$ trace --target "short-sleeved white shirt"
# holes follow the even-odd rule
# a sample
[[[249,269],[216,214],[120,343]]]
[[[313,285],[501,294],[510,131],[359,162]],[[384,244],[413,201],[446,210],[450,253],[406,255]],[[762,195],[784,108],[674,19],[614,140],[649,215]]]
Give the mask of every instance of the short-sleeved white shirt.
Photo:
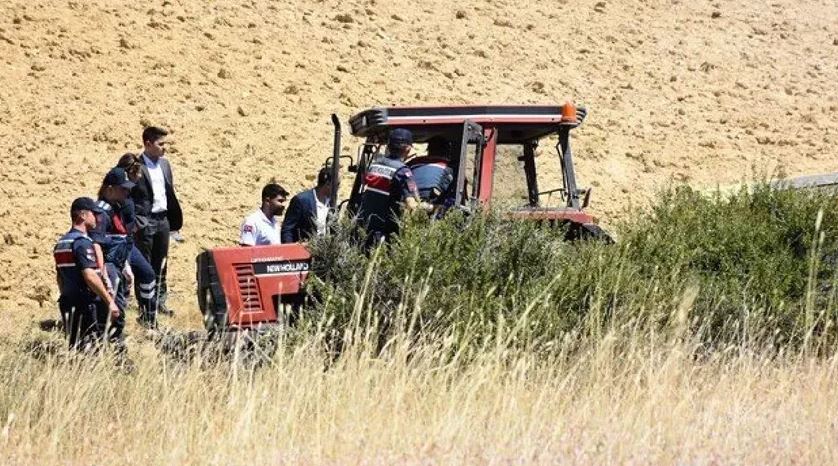
[[[264,245],[281,244],[280,229],[275,216],[272,221],[268,219],[261,209],[258,209],[247,216],[241,226],[240,233],[240,244],[251,246],[260,245]]]

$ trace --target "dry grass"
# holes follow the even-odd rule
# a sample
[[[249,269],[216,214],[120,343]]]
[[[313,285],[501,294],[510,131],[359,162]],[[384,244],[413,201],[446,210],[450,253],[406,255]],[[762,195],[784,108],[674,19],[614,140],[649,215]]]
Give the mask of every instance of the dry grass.
[[[499,347],[467,362],[441,357],[439,350],[413,348],[396,342],[386,354],[375,358],[358,343],[329,367],[316,337],[284,346],[269,365],[253,370],[231,361],[216,364],[176,362],[150,351],[140,352],[132,375],[115,370],[108,359],[71,359],[61,354],[39,359],[15,348],[4,348],[0,357],[2,431],[0,453],[6,464],[307,464],[479,463],[788,464],[835,464],[838,435],[838,387],[835,383],[837,358],[809,358],[803,355],[765,356],[739,348],[700,359],[687,343],[655,342],[655,336],[634,331],[625,335],[614,333],[594,342],[566,341],[564,349],[550,357]]]
[[[835,197],[762,189],[733,199],[705,198],[680,190],[659,204],[654,218],[643,218],[619,245],[555,243],[558,232],[521,224],[514,227],[473,216],[467,223],[452,216],[432,225],[410,224],[389,251],[367,260],[337,234],[322,239],[318,251],[334,263],[319,305],[306,310],[298,328],[280,339],[277,352],[255,369],[235,357],[177,359],[130,331],[134,372],[118,369],[108,357],[73,357],[65,352],[58,334],[23,334],[0,344],[0,456],[5,464],[557,464],[838,464],[838,396],[835,321],[838,218],[825,208]],[[447,267],[434,267],[443,256]],[[343,348],[338,357],[328,351]]]

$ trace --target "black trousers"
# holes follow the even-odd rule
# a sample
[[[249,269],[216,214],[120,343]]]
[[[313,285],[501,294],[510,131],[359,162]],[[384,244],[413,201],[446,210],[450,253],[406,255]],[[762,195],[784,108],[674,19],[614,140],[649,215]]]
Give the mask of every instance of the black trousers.
[[[113,319],[110,328],[106,328],[109,315],[109,310],[107,305],[101,301],[82,301],[59,299],[59,308],[67,337],[68,337],[70,349],[83,350],[95,349],[105,336],[112,343],[122,346],[122,336],[124,324],[124,318]],[[108,329],[108,335],[104,334]]]
[[[167,296],[167,266],[164,266],[164,262],[167,258],[168,254],[170,237],[170,229],[168,220],[163,214],[162,218],[149,217],[148,225],[136,233],[135,244],[142,254],[149,261],[157,279],[157,305],[161,307],[165,305]]]

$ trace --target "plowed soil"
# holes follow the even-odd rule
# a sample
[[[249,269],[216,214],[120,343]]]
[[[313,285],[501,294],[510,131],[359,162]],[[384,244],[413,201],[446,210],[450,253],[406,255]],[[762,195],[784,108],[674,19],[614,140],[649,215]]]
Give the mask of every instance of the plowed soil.
[[[260,186],[274,178],[295,192],[311,185],[317,168],[331,151],[330,112],[345,118],[364,107],[383,104],[553,103],[573,100],[590,108],[590,118],[576,132],[577,175],[582,185],[595,187],[592,209],[603,218],[618,218],[643,205],[659,186],[674,181],[710,188],[780,171],[792,175],[838,171],[838,4],[834,0],[804,1],[555,0],[431,1],[273,1],[209,2],[198,0],[139,2],[92,0],[60,1],[4,0],[0,6],[0,151],[5,159],[0,174],[0,231],[0,328],[5,333],[32,326],[37,320],[55,316],[56,289],[51,255],[54,240],[68,228],[68,204],[76,195],[94,195],[104,173],[123,152],[139,150],[142,126],[153,123],[173,130],[175,145],[169,155],[185,212],[184,243],[175,244],[171,252],[172,307],[179,313],[166,324],[182,328],[201,326],[194,295],[194,257],[202,248],[235,244],[240,219],[257,204]],[[345,140],[347,153],[354,142]]]

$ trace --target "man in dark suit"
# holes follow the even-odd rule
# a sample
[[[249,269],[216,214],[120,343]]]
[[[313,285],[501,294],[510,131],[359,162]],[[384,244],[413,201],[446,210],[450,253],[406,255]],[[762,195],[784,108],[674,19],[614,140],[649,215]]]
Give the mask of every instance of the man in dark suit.
[[[158,303],[158,312],[170,315],[174,313],[166,307],[167,287],[167,269],[166,265],[169,246],[170,232],[180,230],[183,222],[182,212],[174,189],[172,169],[165,156],[168,132],[158,127],[146,127],[142,134],[144,151],[140,156],[142,176],[130,193],[135,205],[135,219],[137,227],[136,244],[140,251],[149,261],[157,277]]]
[[[319,171],[315,188],[301,192],[292,198],[281,226],[281,243],[293,243],[305,241],[316,235],[326,234],[328,214],[331,207],[330,193],[332,184],[330,167],[324,167]]]

